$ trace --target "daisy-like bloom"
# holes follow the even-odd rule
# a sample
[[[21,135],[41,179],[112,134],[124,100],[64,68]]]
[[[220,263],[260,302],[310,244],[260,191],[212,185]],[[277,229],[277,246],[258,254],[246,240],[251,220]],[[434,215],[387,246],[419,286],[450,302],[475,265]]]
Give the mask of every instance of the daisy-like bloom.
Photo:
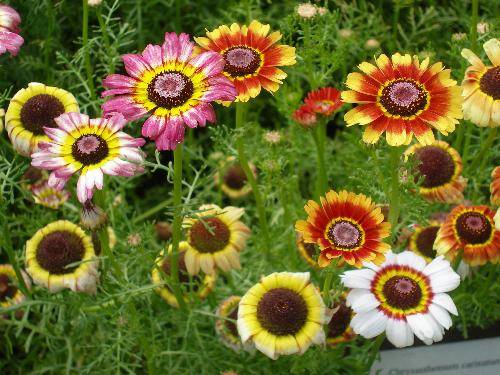
[[[354,314],[351,308],[346,305],[345,295],[341,297],[340,301],[335,304],[332,309],[334,312],[332,317],[326,328],[326,343],[330,346],[335,346],[340,343],[351,341],[357,336],[350,327],[350,323]]]
[[[340,99],[340,92],[336,89],[332,87],[325,87],[309,92],[304,101],[305,105],[307,106],[315,112],[327,116],[329,116],[341,107],[343,103]]]
[[[427,262],[431,262],[437,255],[436,250],[433,248],[437,233],[441,225],[439,222],[431,220],[426,226],[416,225],[413,226],[414,231],[410,236],[408,243],[408,249],[412,251],[418,255],[424,258]]]
[[[127,54],[122,57],[128,76],[117,74],[108,75],[102,84],[109,90],[102,92],[102,97],[115,96],[102,105],[105,117],[116,112],[122,113],[127,120],[134,121],[146,115],[149,116],[142,126],[142,135],[154,140],[158,150],[172,150],[184,140],[185,125],[191,128],[205,126],[207,121],[215,122],[216,118],[211,102],[216,100],[233,101],[237,93],[233,85],[222,73],[224,61],[218,54],[211,52],[194,54],[194,45],[187,34],[166,33],[163,45],[148,45],[141,54]]]
[[[66,288],[78,292],[95,293],[98,276],[97,266],[98,265],[91,239],[80,227],[68,221],[60,220],[49,224],[36,232],[34,236],[26,242],[26,253],[25,258],[27,271],[35,283],[48,289],[52,292],[56,292]]]
[[[0,307],[5,308],[11,307],[19,304],[23,302],[26,297],[18,287],[18,281],[17,276],[13,267],[9,264],[0,264]],[[27,275],[22,270],[21,272],[25,285],[29,288],[30,286],[30,281]]]
[[[38,152],[32,153],[32,165],[41,168],[52,171],[49,178],[49,186],[59,189],[63,188],[68,180],[73,174],[80,173],[77,185],[77,193],[78,199],[82,204],[91,199],[95,188],[102,190],[104,174],[116,176],[132,176],[144,170],[141,165],[145,157],[139,148],[146,142],[141,138],[133,138],[120,130],[127,124],[125,119],[120,113],[108,118],[90,119],[87,115],[76,113],[66,113],[54,119],[59,128],[45,128],[49,141],[40,143]]]
[[[347,271],[341,276],[342,283],[351,290],[347,297],[347,305],[351,307],[355,314],[350,324],[354,331],[367,339],[374,338],[385,331],[390,342],[397,347],[404,347],[413,345],[415,335],[427,345],[443,340],[444,329],[450,329],[452,322],[449,312],[457,316],[457,309],[451,298],[446,293],[455,289],[460,284],[460,277],[452,269],[449,262],[441,256],[436,258],[429,264],[421,257],[409,251],[405,251],[399,254],[387,253],[385,262],[378,266],[369,262],[365,263],[365,268],[359,270]]]
[[[261,279],[261,281],[248,290],[239,303],[237,324],[238,332],[243,343],[252,342],[258,350],[273,359],[277,359],[280,355],[303,354],[311,344],[322,344],[326,341],[323,325],[329,322],[331,315],[326,308],[318,290],[310,281],[310,276],[308,272],[302,273],[281,272],[271,274]]]
[[[250,184],[248,183],[246,175],[240,163],[236,159],[235,157],[228,157],[225,162],[221,164],[220,170],[216,172],[214,176],[215,182],[220,188],[225,195],[232,199],[237,199],[246,196],[251,193],[252,189]],[[249,166],[252,171],[255,178],[257,178],[257,170],[254,164],[249,163]]]
[[[361,267],[363,261],[372,261],[378,265],[385,260],[384,253],[390,249],[389,245],[381,241],[390,235],[390,223],[384,221],[380,208],[376,207],[372,200],[364,195],[345,191],[336,192],[332,190],[327,193],[325,197],[321,197],[321,206],[311,199],[304,208],[308,215],[307,221],[299,220],[296,224],[296,230],[302,234],[305,242],[310,243],[316,243],[319,247],[321,252],[318,261],[319,267],[326,267],[335,258],[339,258],[356,267]]]
[[[491,202],[494,206],[500,206],[500,166],[496,166],[493,170],[491,174],[492,181],[490,185],[491,197],[490,196]]]
[[[461,250],[463,254],[462,260],[472,266],[482,265],[488,262],[495,264],[500,261],[500,231],[495,228],[494,217],[495,212],[486,206],[469,206],[459,205],[452,210],[449,214],[439,230],[434,245],[438,255],[446,255],[449,257],[455,257]]]
[[[216,276],[202,275],[202,274],[190,277],[187,271],[186,262],[186,252],[190,246],[184,241],[179,243],[179,255],[178,259],[179,271],[179,280],[184,293],[183,297],[186,303],[190,302],[187,292],[191,291],[196,294],[198,299],[205,299],[213,289],[215,285]],[[157,258],[155,262],[155,266],[152,271],[152,280],[154,284],[158,286],[156,290],[161,297],[171,306],[177,308],[179,307],[178,302],[172,290],[166,284],[170,275],[171,265],[170,260],[170,256],[166,255],[163,250]],[[168,255],[172,250],[171,244],[168,249]]]
[[[296,231],[296,243],[299,254],[310,266],[314,268],[318,268],[318,263],[316,254],[317,254],[316,248],[314,243],[305,243],[302,234]]]
[[[239,220],[244,213],[244,208],[229,207],[221,208],[214,204],[207,204],[200,207],[196,217],[186,217],[183,222],[183,226],[187,229],[187,239],[188,247],[186,251],[185,261],[187,269],[190,275],[195,275],[199,273],[200,269],[207,275],[214,275],[217,268],[225,272],[235,269],[240,269],[239,253],[245,246],[246,240],[250,233],[249,228]]]
[[[317,122],[317,116],[314,110],[310,106],[306,105],[303,105],[293,112],[292,117],[296,122],[304,128],[307,129],[313,128]]]
[[[407,160],[411,154],[416,158],[416,168],[414,172],[416,180],[422,178],[422,183],[418,191],[426,200],[447,203],[459,203],[463,201],[463,192],[467,184],[467,179],[461,176],[462,170],[462,161],[458,152],[447,143],[443,141],[435,141],[428,145],[416,144],[408,148],[405,152],[405,157]]]
[[[433,128],[446,135],[455,130],[455,126],[462,117],[460,89],[454,80],[450,79],[450,69],[443,69],[443,63],[438,62],[430,66],[428,58],[420,62],[417,56],[403,55],[396,53],[389,59],[384,53],[375,59],[376,65],[363,61],[358,67],[363,73],[349,73],[346,84],[350,90],[342,92],[341,97],[344,102],[361,104],[346,113],[344,118],[348,127],[355,124],[366,125],[363,137],[363,141],[370,144],[376,143],[385,131],[388,145],[397,146],[410,143],[414,134],[421,144],[431,144],[434,140]]]
[[[262,88],[272,93],[276,92],[287,74],[277,67],[282,66],[288,66],[296,63],[294,47],[276,44],[282,37],[281,33],[277,31],[270,33],[270,25],[265,25],[255,20],[247,26],[234,23],[229,27],[225,25],[220,26],[212,31],[207,31],[206,37],[198,37],[194,39],[203,49],[217,52],[225,60],[224,75],[229,78],[236,88],[238,93],[236,101],[245,102],[259,95]]]
[[[216,311],[216,315],[223,319],[217,319],[215,325],[215,329],[218,336],[220,338],[224,345],[235,351],[240,351],[243,349],[249,350],[251,348],[247,345],[243,345],[238,334],[236,322],[238,317],[238,308],[241,297],[237,296],[230,296],[220,303]]]
[[[39,204],[45,207],[53,209],[57,209],[66,202],[71,196],[70,192],[64,189],[60,190],[57,190],[49,185],[47,179],[42,179],[42,180],[30,186],[30,190],[33,196],[35,203]]]
[[[20,31],[18,26],[21,21],[21,18],[18,12],[11,7],[7,5],[0,5],[0,55],[9,52],[13,56],[17,55],[21,46],[24,42],[24,40],[19,34]]]
[[[463,49],[461,54],[472,65],[467,68],[462,85],[462,89],[463,103],[462,107],[465,119],[469,120],[479,127],[495,127],[500,126],[500,41],[495,38],[487,41],[483,46],[484,50],[492,65],[485,65],[479,57],[469,49]]]
[[[30,156],[32,152],[37,150],[39,142],[49,140],[43,128],[57,128],[55,118],[66,112],[77,112],[79,108],[75,98],[72,94],[62,89],[54,87],[46,86],[44,84],[32,82],[25,88],[18,91],[11,100],[6,113],[5,120],[5,124],[7,132],[15,150],[25,156]]]

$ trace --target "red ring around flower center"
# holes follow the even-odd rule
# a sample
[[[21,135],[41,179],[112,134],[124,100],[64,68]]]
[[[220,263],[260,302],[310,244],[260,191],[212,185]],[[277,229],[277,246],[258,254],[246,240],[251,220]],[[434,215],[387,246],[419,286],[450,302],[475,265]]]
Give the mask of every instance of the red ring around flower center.
[[[201,253],[214,253],[223,249],[228,245],[230,237],[230,232],[228,226],[220,219],[216,217],[212,217],[208,218],[204,218],[196,221],[189,230],[188,240],[191,246],[192,246]]]
[[[500,99],[500,66],[494,66],[496,67],[489,68],[486,73],[484,73],[480,80],[480,87],[481,91],[492,97],[495,101]]]
[[[108,156],[109,152],[109,148],[107,143],[104,139],[97,135],[93,134],[89,134],[87,135],[83,135],[74,142],[72,146],[72,155],[74,158],[85,166],[97,164],[103,160]]]
[[[149,83],[147,91],[148,91],[148,98],[160,107],[168,109],[181,106],[191,98],[194,92],[194,86],[192,81],[184,73],[173,71],[167,71],[158,75]]]
[[[436,187],[444,185],[449,182],[450,182],[455,172],[455,163],[451,155],[441,147],[429,145],[418,148],[415,152],[415,155],[419,161],[417,174],[423,177],[423,181],[422,186],[428,188]]]
[[[388,113],[395,116],[410,117],[416,114],[420,111],[424,109],[427,103],[427,94],[422,86],[410,80],[403,79],[399,79],[392,82],[383,88],[382,92],[379,98],[380,103]]]
[[[65,112],[64,106],[59,99],[52,95],[46,94],[38,94],[27,100],[22,106],[20,113],[20,118],[24,128],[36,135],[44,135],[45,133],[43,127],[49,127],[53,128],[58,127],[54,120],[54,119]]]
[[[350,222],[345,220],[340,220],[342,221],[335,222],[330,226],[327,232],[327,237],[335,246],[347,249],[351,249],[359,246],[362,236],[358,226]]]
[[[229,75],[237,77],[243,76],[255,73],[260,65],[261,59],[259,55],[256,51],[251,48],[244,46],[237,46],[229,49],[223,53],[223,57],[225,61],[224,71],[228,73]]]
[[[492,225],[488,219],[482,213],[469,211],[464,213],[457,218],[456,223],[456,229],[458,234],[461,239],[468,243],[473,244],[481,244],[487,242],[489,239],[493,230]]]

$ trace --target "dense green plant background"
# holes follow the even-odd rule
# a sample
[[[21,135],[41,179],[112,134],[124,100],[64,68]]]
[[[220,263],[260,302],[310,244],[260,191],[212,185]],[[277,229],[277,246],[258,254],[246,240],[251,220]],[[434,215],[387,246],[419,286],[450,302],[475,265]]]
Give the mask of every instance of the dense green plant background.
[[[184,169],[184,210],[187,215],[203,203],[230,204],[213,184],[216,163],[211,154],[235,155],[235,138],[244,134],[253,163],[257,165],[271,225],[272,243],[265,243],[259,235],[255,207],[251,197],[232,204],[247,208],[243,221],[254,231],[242,256],[242,271],[232,271],[232,283],[219,276],[215,293],[183,314],[168,306],[152,289],[150,274],[154,259],[166,244],[156,239],[153,223],[158,220],[171,220],[171,180],[167,175],[172,153],[161,153],[161,166],[133,179],[107,178],[106,210],[119,240],[114,251],[124,273],[123,279],[109,271],[102,278],[96,297],[66,291],[53,295],[37,287],[21,308],[25,316],[14,319],[15,309],[0,310],[8,319],[0,320],[0,374],[145,373],[215,374],[232,369],[241,374],[284,373],[364,373],[372,341],[361,339],[334,349],[312,348],[303,356],[283,357],[274,362],[260,354],[235,353],[224,347],[214,334],[214,311],[219,301],[232,294],[241,295],[263,275],[275,271],[305,271],[310,269],[296,253],[294,221],[305,216],[302,205],[313,196],[317,156],[311,135],[292,121],[290,115],[310,89],[329,84],[341,89],[346,76],[359,63],[379,53],[407,52],[443,61],[459,82],[467,65],[459,50],[470,45],[469,38],[452,41],[452,33],[470,33],[470,2],[461,0],[441,1],[320,1],[330,12],[307,22],[295,14],[296,1],[222,0],[104,0],[102,7],[90,9],[90,49],[96,92],[90,91],[83,64],[82,31],[82,3],[75,0],[27,0],[7,2],[22,14],[22,34],[26,41],[17,57],[0,56],[0,107],[7,108],[10,96],[33,80],[61,87],[75,94],[83,112],[99,117],[101,83],[106,74],[122,70],[120,54],[141,51],[147,43],[162,44],[164,31],[183,31],[197,36],[219,25],[258,19],[283,32],[283,41],[297,47],[297,64],[285,70],[290,75],[274,97],[264,92],[249,104],[250,121],[242,132],[234,131],[234,109],[218,108],[218,125],[188,133]],[[7,250],[13,251],[17,263],[22,265],[24,245],[36,230],[56,219],[80,220],[76,196],[58,212],[33,204],[30,194],[20,185],[20,177],[31,161],[14,153],[4,131],[0,140],[0,262],[8,262]],[[388,201],[384,192],[390,173],[388,149],[384,141],[372,148],[361,143],[361,127],[346,128],[343,119],[346,105],[328,125],[327,160],[330,187],[365,193],[381,204]],[[488,265],[480,268],[452,294],[461,315],[453,322],[465,337],[472,327],[488,327],[500,319],[498,268]],[[491,169],[500,163],[500,148],[496,142],[479,169],[468,168],[488,132],[463,121],[467,133],[464,150],[464,175],[469,181],[465,196],[475,204],[488,204]],[[403,186],[401,229],[415,223],[425,224],[431,213],[450,210],[450,206],[430,204],[413,194],[416,185],[411,178]],[[479,19],[490,26],[489,34],[479,34],[479,44],[497,35],[498,3],[492,0],[480,1]],[[269,144],[262,137],[267,130],[279,130],[283,139],[276,145]],[[134,247],[126,241],[128,235],[140,233],[141,243]],[[156,164],[154,144],[145,146],[149,161]],[[368,49],[364,43],[372,37],[380,41],[380,48]],[[139,137],[141,124],[131,124],[125,130]],[[143,213],[161,203],[164,208],[144,219]],[[266,246],[274,256],[272,263],[264,260],[261,254]],[[341,38],[339,29],[352,29],[353,37]],[[312,269],[314,281],[319,284],[325,276]],[[453,145],[455,133],[444,139]]]

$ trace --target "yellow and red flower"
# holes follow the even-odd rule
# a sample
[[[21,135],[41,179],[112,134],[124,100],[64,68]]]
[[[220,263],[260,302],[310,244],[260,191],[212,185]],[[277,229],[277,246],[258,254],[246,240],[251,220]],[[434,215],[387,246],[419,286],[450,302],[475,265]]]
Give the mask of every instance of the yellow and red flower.
[[[299,254],[304,260],[307,264],[314,268],[318,268],[318,263],[316,259],[317,258],[316,254],[317,252],[314,243],[307,243],[305,242],[301,233],[297,231],[296,236],[296,241],[297,249]]]
[[[200,45],[203,51],[213,51],[219,53],[223,58],[225,62],[223,73],[235,86],[238,92],[237,101],[245,102],[259,95],[262,88],[272,93],[278,90],[282,80],[286,78],[287,74],[277,67],[295,64],[295,48],[287,45],[276,44],[282,37],[281,33],[277,31],[270,33],[270,25],[265,25],[255,20],[248,25],[241,26],[235,23],[230,26],[222,25],[212,31],[207,31],[206,37],[198,37],[194,40]]]
[[[315,112],[327,116],[329,116],[343,105],[340,96],[340,91],[332,87],[325,87],[309,92],[304,101],[305,105],[311,108]]]
[[[452,210],[439,230],[437,236],[434,246],[438,255],[456,256],[458,252],[463,251],[463,260],[472,266],[482,265],[488,262],[496,264],[500,259],[500,231],[495,228],[494,218],[495,212],[486,206],[469,206],[459,205]]]
[[[429,201],[434,201],[446,203],[460,203],[464,200],[463,193],[468,181],[461,175],[462,171],[462,161],[458,152],[447,143],[443,141],[435,141],[431,144],[427,145],[416,144],[408,148],[405,152],[406,160],[412,154],[418,161],[415,172],[415,179],[422,178],[423,180],[419,190],[420,194]]]
[[[437,233],[442,224],[436,221],[430,221],[428,225],[424,226],[418,225],[413,226],[414,230],[409,239],[408,243],[408,247],[410,250],[424,258],[427,262],[431,262],[437,255],[436,250],[433,248]]]
[[[299,220],[296,224],[296,230],[302,234],[305,242],[310,243],[316,243],[319,247],[321,252],[318,261],[319,267],[325,267],[335,258],[344,259],[348,264],[361,267],[363,261],[372,261],[378,265],[385,260],[384,253],[390,249],[389,245],[381,241],[390,235],[390,223],[385,222],[380,209],[366,195],[343,191],[338,193],[332,190],[327,193],[325,197],[321,197],[321,207],[317,202],[310,200],[304,207],[308,215],[307,220]]]
[[[383,54],[375,60],[376,66],[367,62],[363,62],[358,66],[362,73],[355,72],[348,75],[346,85],[351,90],[343,91],[341,95],[342,100],[347,103],[356,103],[361,104],[346,113],[344,118],[348,126],[356,124],[367,125],[363,135],[363,141],[370,144],[376,143],[385,131],[388,145],[397,146],[410,143],[414,134],[421,144],[431,144],[435,140],[433,132],[434,128],[446,136],[455,130],[455,126],[462,117],[460,89],[450,77],[450,69],[444,69],[442,63],[438,62],[430,66],[428,57],[420,63],[418,57],[396,53],[390,58]]]
[[[491,175],[492,181],[490,185],[491,197],[491,203],[496,206],[500,206],[500,166],[496,166],[493,170]]]

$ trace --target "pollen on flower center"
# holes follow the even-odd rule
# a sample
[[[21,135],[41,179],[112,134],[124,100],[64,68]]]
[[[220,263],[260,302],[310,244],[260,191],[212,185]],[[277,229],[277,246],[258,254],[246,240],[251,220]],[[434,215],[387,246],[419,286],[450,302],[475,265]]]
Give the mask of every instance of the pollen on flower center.
[[[417,248],[420,253],[432,259],[436,257],[436,252],[433,248],[434,243],[440,226],[431,226],[423,229],[418,235],[416,241]]]
[[[80,237],[73,233],[68,231],[56,231],[46,235],[39,243],[36,253],[36,258],[39,265],[52,274],[65,274],[70,273],[78,267],[76,266],[67,267],[68,265],[82,260],[85,252],[83,243]]]
[[[465,241],[472,244],[478,244],[485,243],[490,237],[493,229],[491,224],[489,220],[482,214],[478,212],[466,212],[458,217],[456,223],[456,229],[460,238]]]
[[[14,297],[17,291],[17,289],[13,284],[12,286],[10,278],[8,275],[4,274],[0,274],[0,302],[4,302],[8,299],[10,299]]]
[[[260,66],[261,59],[258,53],[252,49],[247,47],[239,46],[237,47],[233,47],[224,52],[223,56],[225,63],[224,71],[233,76],[243,76],[255,73],[255,72]]]
[[[235,164],[228,168],[225,173],[224,177],[224,181],[227,186],[235,190],[239,190],[245,186],[247,182],[247,178],[243,169],[239,164]]]
[[[334,314],[328,324],[327,337],[334,338],[341,335],[346,331],[349,326],[351,320],[352,312],[351,308],[347,307],[344,301],[338,306],[337,310]]]
[[[158,75],[149,83],[147,91],[149,99],[160,107],[168,109],[180,106],[188,101],[192,96],[194,92],[194,86],[192,81],[185,74],[178,72],[168,71]]]
[[[416,150],[415,154],[418,160],[419,160],[418,169],[419,174],[424,178],[422,186],[429,188],[441,186],[449,182],[453,177],[455,170],[455,164],[451,155],[440,147],[434,146],[425,146]]]
[[[257,307],[257,318],[260,324],[268,331],[272,334],[279,336],[290,335],[296,334],[304,325],[306,321],[308,312],[307,306],[303,298],[293,290],[285,288],[276,288],[268,291],[263,295]]]
[[[83,135],[76,140],[72,146],[72,154],[75,159],[84,165],[88,165],[97,164],[103,160],[108,156],[109,152],[109,148],[107,143],[104,139],[97,135],[93,134],[89,134],[87,135]]]
[[[423,87],[409,80],[400,79],[393,82],[384,87],[379,98],[379,102],[388,113],[395,116],[410,117],[416,114],[420,111],[424,109],[427,103],[427,94]]]
[[[189,230],[189,244],[202,253],[214,253],[223,249],[228,245],[230,237],[230,232],[228,226],[217,217],[213,217],[209,218],[204,218],[197,221],[193,224]]]
[[[417,282],[411,278],[404,276],[393,276],[384,284],[382,292],[385,297],[388,304],[393,307],[404,310],[413,308],[418,306],[422,298],[422,292],[421,288]]]
[[[361,238],[361,233],[357,226],[352,223],[348,221],[340,220],[342,221],[335,222],[330,226],[327,232],[327,236],[330,241],[336,246],[348,249],[351,249],[359,245]]]
[[[47,94],[40,94],[32,97],[25,102],[20,111],[20,118],[24,128],[36,135],[45,135],[43,127],[48,127],[55,128],[57,125],[54,120],[56,118],[60,115],[65,112],[64,106],[59,99],[54,96]]]
[[[500,99],[500,66],[496,66],[489,69],[484,73],[479,82],[481,91],[492,97],[495,101]]]

